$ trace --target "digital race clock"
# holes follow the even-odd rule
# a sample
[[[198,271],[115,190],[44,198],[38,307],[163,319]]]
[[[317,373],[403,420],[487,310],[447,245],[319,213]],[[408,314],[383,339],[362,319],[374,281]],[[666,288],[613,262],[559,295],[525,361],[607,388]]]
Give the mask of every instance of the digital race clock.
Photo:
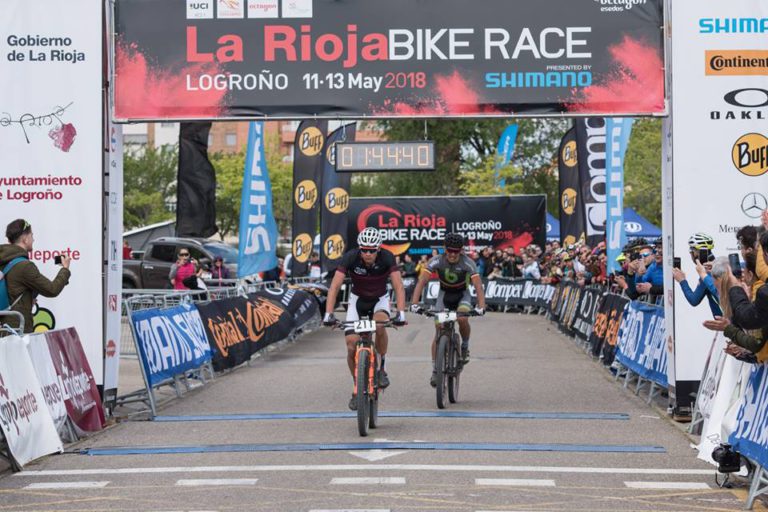
[[[412,171],[431,171],[435,170],[434,147],[434,141],[423,141],[419,142],[340,142],[336,144],[336,172]]]

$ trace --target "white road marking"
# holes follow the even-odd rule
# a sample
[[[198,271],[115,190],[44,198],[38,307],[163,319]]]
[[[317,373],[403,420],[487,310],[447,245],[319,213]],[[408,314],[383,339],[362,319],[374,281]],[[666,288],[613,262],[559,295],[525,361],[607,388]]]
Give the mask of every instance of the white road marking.
[[[390,509],[313,509],[308,512],[390,512]]]
[[[176,486],[231,486],[254,485],[257,483],[258,479],[181,479],[176,482]]]
[[[111,482],[107,481],[83,481],[79,482],[50,482],[34,483],[27,485],[24,489],[38,490],[47,489],[81,489],[102,488],[107,486]]]
[[[509,486],[532,487],[555,487],[556,485],[554,480],[542,479],[489,479],[479,478],[474,480],[476,485],[495,486]]]
[[[406,483],[405,478],[399,477],[352,477],[348,478],[333,478],[330,483],[332,485],[402,485]]]
[[[347,453],[354,456],[359,457],[372,462],[386,459],[387,458],[405,453],[408,451],[397,451],[387,450],[373,449],[375,450],[357,451],[351,451]]]
[[[629,488],[638,489],[661,490],[690,490],[711,489],[708,484],[701,482],[659,482],[637,481],[635,482],[624,482],[625,486]]]
[[[395,464],[380,465],[370,464],[352,464],[348,465],[270,465],[216,466],[151,467],[110,468],[55,470],[26,470],[12,475],[16,477],[69,476],[100,475],[190,473],[223,473],[256,472],[365,471],[403,471],[486,472],[543,473],[610,474],[711,476],[712,469],[631,468],[589,467],[478,465],[459,465]]]

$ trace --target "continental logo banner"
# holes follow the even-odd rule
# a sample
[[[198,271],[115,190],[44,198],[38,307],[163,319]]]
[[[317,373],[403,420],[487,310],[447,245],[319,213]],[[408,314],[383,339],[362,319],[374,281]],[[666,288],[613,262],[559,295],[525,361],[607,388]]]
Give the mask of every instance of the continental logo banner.
[[[268,345],[288,337],[294,325],[292,315],[280,304],[259,296],[251,296],[247,299],[240,297],[214,301],[207,304],[199,304],[198,308],[213,355],[212,362],[215,370],[219,371],[237,366],[249,360],[252,354]]]
[[[705,70],[707,76],[768,76],[768,50],[708,50],[705,54]]]

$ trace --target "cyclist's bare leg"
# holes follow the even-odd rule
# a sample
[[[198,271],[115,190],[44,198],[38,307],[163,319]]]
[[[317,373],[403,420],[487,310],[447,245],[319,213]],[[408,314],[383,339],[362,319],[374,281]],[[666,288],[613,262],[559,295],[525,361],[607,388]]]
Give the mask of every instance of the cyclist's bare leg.
[[[470,336],[471,330],[469,322],[469,318],[465,317],[461,317],[457,319],[459,327],[459,332],[463,341],[468,340]]]
[[[383,325],[377,325],[376,329],[375,346],[378,354],[383,357],[386,355],[388,346],[388,335],[386,329]],[[389,316],[387,312],[382,311],[378,311],[373,314],[373,319],[378,322],[385,322],[389,320]]]
[[[349,369],[352,376],[354,379],[355,371],[355,367],[356,345],[360,337],[354,333],[346,336],[345,335],[345,339],[347,347],[347,360]]]

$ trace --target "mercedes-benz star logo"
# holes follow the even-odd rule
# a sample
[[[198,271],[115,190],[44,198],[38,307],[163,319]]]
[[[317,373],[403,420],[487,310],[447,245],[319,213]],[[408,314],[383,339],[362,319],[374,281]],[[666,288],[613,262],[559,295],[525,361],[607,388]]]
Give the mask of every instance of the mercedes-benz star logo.
[[[768,201],[764,195],[756,192],[753,192],[746,195],[741,202],[741,208],[744,214],[753,219],[759,218],[764,210],[768,207]]]

